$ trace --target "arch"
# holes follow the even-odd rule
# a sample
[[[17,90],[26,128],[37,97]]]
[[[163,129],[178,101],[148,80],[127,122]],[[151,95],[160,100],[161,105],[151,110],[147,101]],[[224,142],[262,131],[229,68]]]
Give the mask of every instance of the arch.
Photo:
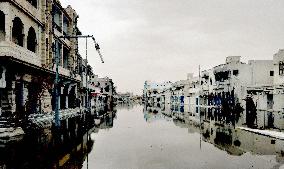
[[[36,52],[37,41],[36,38],[36,33],[33,27],[30,27],[28,32],[27,41],[27,49],[33,52]]]
[[[13,42],[18,45],[23,47],[23,37],[24,39],[23,29],[24,27],[22,22],[20,18],[19,17],[15,17],[13,21],[12,36],[12,42]]]
[[[0,12],[0,41],[4,41],[5,39],[5,15],[1,10]]]

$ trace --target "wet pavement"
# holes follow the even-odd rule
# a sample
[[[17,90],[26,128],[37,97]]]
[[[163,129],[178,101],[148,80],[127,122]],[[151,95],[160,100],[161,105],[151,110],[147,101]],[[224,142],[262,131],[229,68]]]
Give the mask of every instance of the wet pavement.
[[[204,118],[192,115],[183,111],[173,109],[169,106],[148,107],[141,105],[134,105],[130,104],[117,106],[116,110],[101,112],[103,118],[99,120],[92,119],[93,125],[85,130],[81,129],[77,133],[71,132],[62,135],[60,144],[55,144],[52,135],[46,133],[38,137],[28,137],[17,143],[6,145],[2,144],[0,150],[0,168],[62,168],[75,169],[79,168],[88,169],[159,169],[240,169],[256,168],[263,169],[274,169],[283,168],[284,162],[284,140],[281,140],[257,134],[247,131],[241,130],[230,124],[221,123]]]

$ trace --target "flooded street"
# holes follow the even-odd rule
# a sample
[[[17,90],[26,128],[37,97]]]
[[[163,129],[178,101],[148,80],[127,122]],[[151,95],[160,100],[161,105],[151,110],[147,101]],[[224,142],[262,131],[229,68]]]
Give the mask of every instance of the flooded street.
[[[202,168],[279,168],[284,155],[277,151],[277,146],[283,145],[283,141],[271,139],[242,131],[236,133],[234,129],[230,130],[220,127],[215,131],[211,131],[215,138],[211,138],[207,136],[205,124],[202,128],[192,122],[181,120],[174,120],[172,112],[170,116],[168,112],[162,112],[158,111],[150,112],[145,110],[145,107],[137,105],[117,109],[117,117],[113,122],[113,127],[109,128],[101,129],[96,133],[91,133],[91,139],[94,140],[94,145],[89,155],[88,160],[84,162],[83,168],[112,169],[145,169],[149,168],[156,169],[184,169],[191,168],[195,169]],[[217,139],[220,135],[223,139]],[[228,133],[230,135],[221,135]]]
[[[98,111],[99,117],[84,117],[88,119],[88,123],[81,123],[83,117],[77,120],[77,126],[70,126],[68,131],[63,131],[58,137],[53,130],[47,130],[36,133],[29,133],[23,138],[15,138],[15,141],[10,141],[5,144],[5,140],[1,140],[0,153],[0,168],[7,169],[47,169],[51,168],[76,169],[166,169],[223,169],[227,168],[234,169],[277,169],[283,167],[284,161],[284,140],[274,138],[235,128],[231,125],[219,122],[197,117],[193,117],[188,113],[179,111],[184,109],[170,109],[171,105],[147,107],[142,105],[124,104],[126,105],[119,105],[112,110],[102,110]]]
[[[213,1],[183,0],[177,1],[163,0],[141,0],[137,1],[123,0],[81,0],[1,0],[0,5],[0,169],[284,169],[284,30],[284,0],[272,2],[265,0],[223,0]]]

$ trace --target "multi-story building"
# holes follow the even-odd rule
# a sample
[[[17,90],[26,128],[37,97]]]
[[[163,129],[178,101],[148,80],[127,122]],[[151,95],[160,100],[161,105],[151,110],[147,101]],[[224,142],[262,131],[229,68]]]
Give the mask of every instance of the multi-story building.
[[[202,72],[201,78],[202,94],[208,96],[213,95],[217,95],[218,98],[226,97],[231,99],[233,99],[229,101],[234,101],[242,103],[242,105],[246,105],[243,101],[247,95],[246,88],[247,86],[254,85],[267,84],[271,83],[273,77],[269,74],[273,69],[273,65],[271,60],[252,60],[247,63],[240,62],[241,56],[230,56],[226,58],[226,63],[216,66],[212,69],[206,70]],[[212,104],[219,105],[218,99],[214,101],[213,97],[208,97],[207,102],[203,103],[208,105]]]
[[[128,92],[124,93],[119,93],[121,92],[117,93],[116,98],[117,102],[120,103],[129,103],[133,101],[133,95],[134,97],[133,93]]]
[[[146,102],[151,103],[165,103],[165,96],[164,91],[165,93],[166,89],[171,88],[172,83],[170,81],[166,82],[159,83],[147,81],[145,81],[144,86],[143,93],[143,97],[146,98]]]
[[[116,90],[113,81],[109,77],[99,78],[98,75],[92,75],[89,82],[89,85],[94,87],[94,90],[93,95],[96,103],[97,102],[101,102],[101,101],[105,103],[109,104],[113,103],[114,99],[115,94],[116,96]]]
[[[283,104],[284,96],[284,63],[283,65],[284,57],[284,50],[279,50],[273,57],[273,65],[271,69],[265,74],[269,73],[271,78],[268,79],[270,83],[253,85],[247,87],[247,92],[253,99],[257,112],[257,118],[256,120],[257,126],[262,128],[269,127],[273,127],[281,129],[284,129],[284,108]],[[268,69],[264,67],[259,67],[258,72],[260,68],[261,69]]]
[[[78,52],[78,42],[76,38],[68,38],[68,36],[75,36],[81,33],[77,26],[78,15],[70,6],[63,8],[58,0],[6,0],[0,2],[0,96],[1,118],[5,117],[10,119],[16,123],[26,118],[30,114],[42,112],[51,112],[55,106],[55,97],[53,93],[56,66],[55,61],[58,57],[60,83],[58,88],[59,94],[59,109],[65,109],[74,108],[78,106],[77,93],[78,85],[81,80],[79,73],[80,59]]]
[[[255,123],[256,120],[258,128],[262,124],[267,126],[273,117],[274,125],[278,128],[283,128],[283,113],[278,113],[284,110],[281,101],[284,99],[283,94],[283,83],[284,81],[282,77],[284,70],[282,62],[284,61],[284,50],[281,50],[275,55],[273,60],[249,60],[248,63],[241,62],[241,56],[230,56],[226,58],[226,62],[210,69],[201,71],[199,76],[193,76],[193,74],[188,74],[187,80],[178,81],[172,84],[167,88],[163,90],[159,90],[158,85],[151,87],[151,83],[145,83],[144,88],[144,96],[147,96],[151,103],[156,103],[161,96],[166,96],[163,100],[170,100],[169,102],[173,105],[172,109],[176,110],[179,108],[175,105],[184,106],[184,111],[193,116],[200,117],[201,114],[206,113],[207,116],[217,117],[227,121],[233,113],[241,113],[235,111],[242,111],[242,108],[246,109],[243,117],[241,123]],[[259,115],[254,114],[254,109],[257,109]],[[272,111],[278,112],[272,115]],[[257,115],[257,120],[255,119]]]

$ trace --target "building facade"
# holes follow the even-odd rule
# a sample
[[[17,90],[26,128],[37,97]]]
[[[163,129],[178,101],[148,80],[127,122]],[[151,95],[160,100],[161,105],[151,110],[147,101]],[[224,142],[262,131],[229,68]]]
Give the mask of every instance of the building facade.
[[[55,108],[55,94],[54,85],[56,70],[56,58],[58,58],[59,83],[58,86],[59,110],[73,109],[79,107],[80,97],[78,97],[78,93],[82,79],[82,74],[84,71],[82,65],[82,59],[78,52],[78,40],[69,36],[76,36],[81,34],[77,26],[78,16],[75,10],[70,6],[63,8],[58,0],[5,0],[0,2],[0,98],[0,112],[3,125],[7,126],[12,125],[21,126],[23,121],[31,114],[46,113],[51,113]]]

